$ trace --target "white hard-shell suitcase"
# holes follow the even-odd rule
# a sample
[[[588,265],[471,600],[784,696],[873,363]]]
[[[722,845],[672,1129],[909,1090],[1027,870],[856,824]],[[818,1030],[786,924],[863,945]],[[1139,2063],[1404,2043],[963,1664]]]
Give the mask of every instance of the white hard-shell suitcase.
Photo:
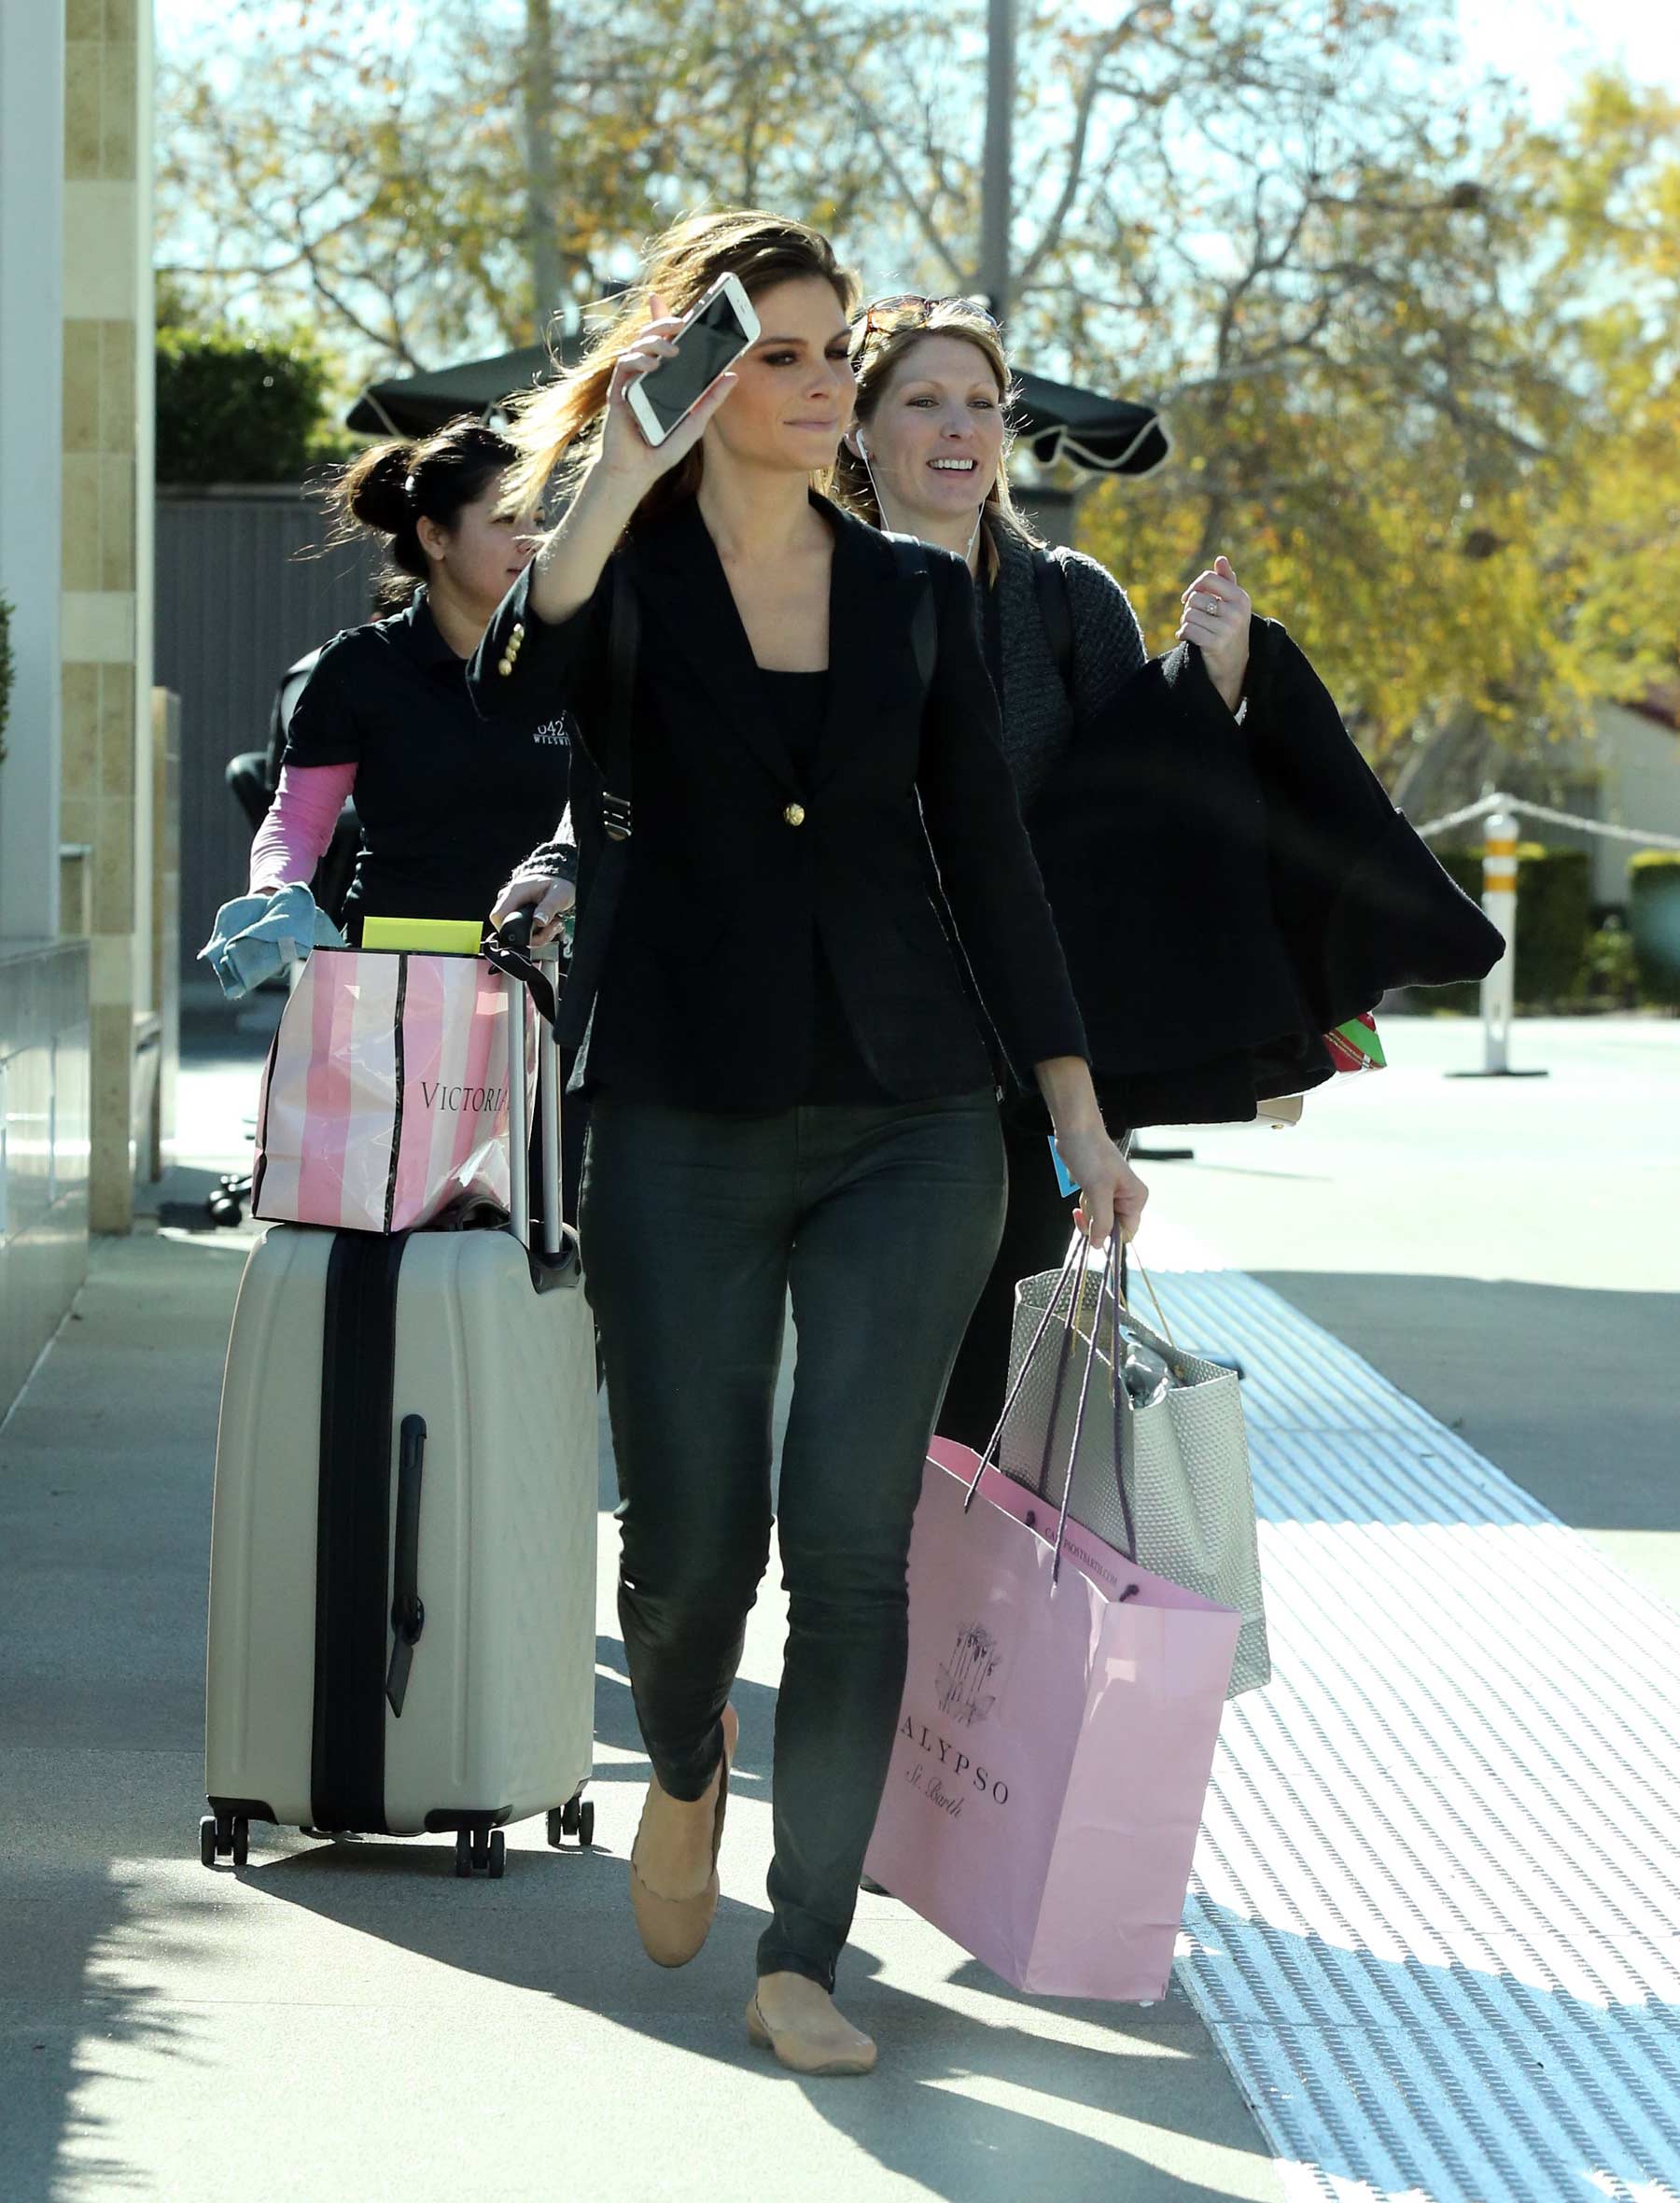
[[[201,1859],[245,1860],[254,1818],[326,1833],[455,1831],[456,1873],[503,1873],[503,1824],[547,1810],[549,1841],[593,1838],[593,1808],[581,1795],[592,1770],[597,1485],[596,1393],[593,1326],[581,1285],[576,1242],[560,1225],[556,1072],[552,1029],[539,1019],[543,1245],[529,1249],[515,1224],[389,1237],[277,1224],[252,1251],[240,1287],[224,1379],[213,1514],[206,1708],[206,1817],[201,1824]],[[528,1217],[524,1017],[511,1016],[511,1218]]]

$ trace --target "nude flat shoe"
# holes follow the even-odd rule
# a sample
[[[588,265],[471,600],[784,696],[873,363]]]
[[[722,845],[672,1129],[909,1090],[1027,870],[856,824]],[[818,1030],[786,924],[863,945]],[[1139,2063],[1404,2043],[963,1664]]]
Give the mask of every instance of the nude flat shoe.
[[[825,2015],[832,2022],[819,2037],[793,2027],[773,2029],[762,2012],[756,1991],[746,2009],[748,2038],[755,2046],[770,2050],[784,2068],[806,2076],[861,2076],[875,2070],[878,2051],[873,2040],[847,2023],[835,2010]]]
[[[657,1891],[641,1874],[633,1845],[630,1864],[632,1907],[640,1939],[647,1955],[658,1965],[674,1969],[689,1963],[704,1945],[714,1919],[721,1893],[717,1868],[727,1803],[729,1771],[738,1737],[738,1722],[729,1707],[723,1718],[724,1751],[719,1769],[708,1878],[701,1889],[688,1896],[672,1897]],[[649,1803],[655,1791],[650,1787]]]

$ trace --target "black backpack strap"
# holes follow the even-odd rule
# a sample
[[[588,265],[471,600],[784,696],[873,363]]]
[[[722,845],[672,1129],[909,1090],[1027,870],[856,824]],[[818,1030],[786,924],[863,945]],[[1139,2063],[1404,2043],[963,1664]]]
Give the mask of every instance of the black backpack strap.
[[[931,688],[937,663],[938,633],[931,574],[924,544],[917,538],[889,533],[886,537],[901,576],[916,585],[916,599],[912,619],[912,647],[924,692]]]
[[[1042,547],[1035,546],[1031,553],[1034,584],[1041,622],[1069,704],[1074,704],[1074,629],[1071,595],[1065,566]]]
[[[632,720],[636,669],[640,633],[639,607],[633,583],[622,562],[612,569],[608,632],[609,709],[607,724],[597,747],[599,831],[606,842],[592,871],[586,905],[580,908],[573,950],[557,1022],[557,1034],[562,1045],[575,1050],[583,1044],[620,899],[633,826],[633,754]],[[584,828],[579,821],[581,854]]]
[[[633,755],[632,715],[635,676],[640,632],[639,607],[633,585],[622,563],[613,573],[608,639],[609,699],[609,749],[602,760],[603,782],[601,797],[602,824],[609,839],[616,844],[629,840],[632,829]]]

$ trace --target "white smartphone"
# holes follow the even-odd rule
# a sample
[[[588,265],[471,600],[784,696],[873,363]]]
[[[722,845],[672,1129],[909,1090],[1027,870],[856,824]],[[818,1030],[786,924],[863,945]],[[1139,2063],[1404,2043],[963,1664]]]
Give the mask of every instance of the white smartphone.
[[[672,336],[678,351],[626,387],[625,400],[649,445],[657,446],[666,440],[715,382],[756,340],[761,332],[761,323],[738,278],[727,273],[714,284]]]

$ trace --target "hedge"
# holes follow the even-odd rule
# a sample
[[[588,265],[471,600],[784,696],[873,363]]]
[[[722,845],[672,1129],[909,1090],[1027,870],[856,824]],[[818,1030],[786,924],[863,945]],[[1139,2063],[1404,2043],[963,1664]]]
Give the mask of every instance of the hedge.
[[[1680,1009],[1680,852],[1644,851],[1630,861],[1630,927],[1642,993],[1646,1000]]]
[[[1519,905],[1517,933],[1516,987],[1519,1009],[1532,1012],[1554,1008],[1580,995],[1585,984],[1589,945],[1592,933],[1590,861],[1585,850],[1519,843]],[[1480,849],[1436,851],[1445,869],[1474,901],[1481,898],[1482,853]],[[1420,990],[1421,1003],[1432,1008],[1475,1010],[1480,996],[1477,983]]]
[[[249,342],[231,332],[162,328],[158,332],[156,360],[157,479],[170,485],[300,483],[316,451],[328,389],[328,368],[318,356],[301,344]]]

